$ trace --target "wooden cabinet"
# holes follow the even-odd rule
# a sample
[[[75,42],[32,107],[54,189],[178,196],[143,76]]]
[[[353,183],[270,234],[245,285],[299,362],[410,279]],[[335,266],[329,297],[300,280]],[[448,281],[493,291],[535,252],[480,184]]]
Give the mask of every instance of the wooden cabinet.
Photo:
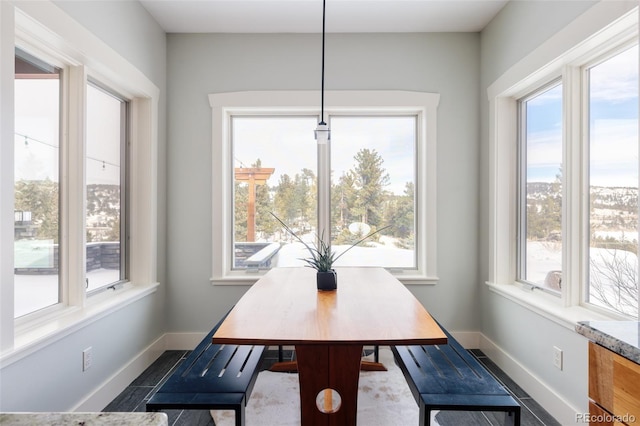
[[[589,341],[589,376],[590,420],[592,425],[623,425],[640,421],[640,365],[633,362],[607,349]]]

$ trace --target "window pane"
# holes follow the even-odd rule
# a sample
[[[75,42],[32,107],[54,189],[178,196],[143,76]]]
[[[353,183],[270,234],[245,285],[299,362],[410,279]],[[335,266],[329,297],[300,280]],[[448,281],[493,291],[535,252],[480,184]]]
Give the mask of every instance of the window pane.
[[[391,226],[352,249],[336,263],[341,266],[377,266],[408,269],[416,267],[415,234],[415,199],[414,195],[416,172],[416,116],[333,116],[331,120],[331,163],[332,173],[331,194],[332,248],[338,254],[369,233],[389,225]]]
[[[14,277],[15,283],[15,318],[60,302],[58,259],[59,249],[59,139],[61,71],[18,50],[15,60],[15,161],[14,165],[15,185]]]
[[[521,101],[521,136],[520,209],[519,279],[551,291],[559,291],[561,287],[562,263],[562,85],[558,84]]]
[[[590,210],[589,223],[590,227],[589,278],[586,301],[622,313],[638,317],[637,255],[638,239],[638,47],[635,46],[589,69],[589,159]]]
[[[86,249],[87,263],[86,268],[87,282],[87,291],[91,291],[124,279],[124,266],[121,260],[123,250],[121,233],[123,220],[122,199],[123,186],[121,162],[124,143],[124,131],[126,124],[123,112],[124,102],[110,94],[90,84],[87,88],[87,104],[86,177]]]
[[[258,116],[234,116],[232,120],[232,133],[234,176],[234,224],[233,228],[234,256],[232,264],[235,269],[265,269],[277,266],[303,265],[299,259],[306,256],[304,246],[283,230],[271,213],[272,212],[307,242],[314,243],[317,228],[316,145],[313,132],[317,124],[317,117],[299,116],[291,117]]]

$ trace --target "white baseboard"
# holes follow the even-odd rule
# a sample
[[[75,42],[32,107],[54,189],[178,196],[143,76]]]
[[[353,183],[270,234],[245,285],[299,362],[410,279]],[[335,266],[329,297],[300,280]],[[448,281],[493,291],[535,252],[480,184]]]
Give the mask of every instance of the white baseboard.
[[[75,412],[99,412],[114,399],[134,380],[147,368],[167,349],[165,335],[163,335],[142,351],[118,371],[96,388],[71,410]]]
[[[577,414],[583,412],[570,404],[560,395],[547,385],[538,377],[504,351],[493,342],[481,333],[478,333],[480,342],[479,349],[524,390],[562,425],[569,425],[576,424]]]

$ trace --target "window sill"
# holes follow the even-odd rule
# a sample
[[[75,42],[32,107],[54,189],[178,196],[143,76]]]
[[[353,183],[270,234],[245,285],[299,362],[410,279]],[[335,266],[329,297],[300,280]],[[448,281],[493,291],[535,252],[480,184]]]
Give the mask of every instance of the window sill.
[[[102,318],[107,316],[144,297],[157,291],[159,282],[145,285],[134,285],[128,284],[114,292],[105,292],[88,300],[85,307],[67,307],[40,317],[36,320],[30,321],[17,327],[14,347],[3,352],[0,356],[0,366],[5,367],[81,329]]]
[[[620,318],[599,313],[581,306],[564,306],[560,303],[560,299],[552,295],[539,291],[526,289],[516,285],[502,284],[487,282],[490,291],[500,295],[556,323],[569,329],[574,330],[577,322],[582,321],[613,320],[619,320]]]
[[[224,276],[211,277],[210,280],[211,284],[215,286],[232,286],[236,285],[251,286],[259,279],[266,274],[267,270],[262,270],[258,271]],[[398,273],[399,272],[391,270],[392,275],[405,285],[436,285],[440,281],[438,277],[427,276]]]

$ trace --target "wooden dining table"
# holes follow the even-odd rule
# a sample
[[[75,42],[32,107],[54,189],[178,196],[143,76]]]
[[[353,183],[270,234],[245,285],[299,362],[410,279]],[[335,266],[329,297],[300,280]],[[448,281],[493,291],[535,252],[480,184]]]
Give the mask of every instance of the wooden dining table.
[[[447,344],[447,337],[423,306],[403,284],[384,268],[374,267],[351,267],[337,268],[338,286],[334,291],[317,291],[315,270],[303,267],[273,268],[257,281],[242,297],[230,312],[213,336],[213,343],[252,345],[291,345],[295,347],[300,389],[301,424],[305,426],[328,425],[343,426],[356,425],[359,375],[364,345],[406,345]]]

